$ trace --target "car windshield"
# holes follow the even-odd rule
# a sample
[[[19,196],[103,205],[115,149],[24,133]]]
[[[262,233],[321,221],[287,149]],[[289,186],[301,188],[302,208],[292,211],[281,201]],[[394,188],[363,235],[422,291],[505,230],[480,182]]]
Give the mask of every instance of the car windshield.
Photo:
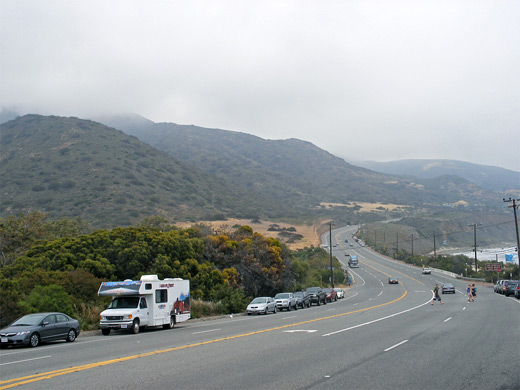
[[[137,307],[139,303],[139,297],[118,297],[113,300],[108,308],[111,309],[122,309],[133,308],[137,308]]]
[[[267,298],[262,297],[258,297],[254,299],[250,302],[253,304],[254,303],[266,303],[267,299]]]
[[[297,297],[303,297],[303,292],[295,292],[293,295]]]
[[[328,293],[332,291],[331,290],[330,288],[324,288],[323,291]]]
[[[453,285],[451,284],[444,284],[444,287],[453,287]]]
[[[307,288],[306,291],[311,293],[315,293],[319,292],[320,289],[317,287],[309,287],[311,288]]]
[[[47,314],[30,314],[22,317],[11,324],[11,326],[18,326],[35,325],[39,323],[46,315]]]
[[[290,295],[287,293],[280,293],[275,296],[275,299],[285,299],[283,298],[287,299],[290,298]]]

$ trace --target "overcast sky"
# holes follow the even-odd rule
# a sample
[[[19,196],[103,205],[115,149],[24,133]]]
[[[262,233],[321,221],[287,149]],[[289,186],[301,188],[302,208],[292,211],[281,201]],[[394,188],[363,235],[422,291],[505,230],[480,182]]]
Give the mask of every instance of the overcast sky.
[[[87,117],[91,114],[133,112],[157,122],[170,122],[245,132],[269,139],[300,138],[346,159],[386,161],[410,158],[446,158],[499,166],[520,172],[520,1],[485,0],[339,1],[244,1],[154,1],[92,1],[0,0],[0,107],[35,113]]]

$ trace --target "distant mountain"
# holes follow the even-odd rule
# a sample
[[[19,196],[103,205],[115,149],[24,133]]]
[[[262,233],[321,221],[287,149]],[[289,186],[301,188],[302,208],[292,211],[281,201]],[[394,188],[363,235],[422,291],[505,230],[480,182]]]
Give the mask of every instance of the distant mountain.
[[[408,159],[386,162],[365,161],[355,162],[358,165],[374,171],[388,174],[404,176],[410,176],[422,179],[429,179],[445,175],[457,175],[481,187],[497,192],[520,191],[520,172],[505,169],[499,167],[483,165],[454,160]]]
[[[97,227],[125,226],[136,222],[147,216],[160,215],[176,220],[212,219],[217,215],[236,216],[250,215],[255,210],[267,211],[276,207],[272,201],[242,190],[223,180],[203,172],[122,132],[93,121],[52,116],[26,115],[1,125],[0,175],[1,179],[0,217],[36,209],[48,212],[55,217],[82,217]]]
[[[265,197],[270,196],[280,202],[311,208],[318,206],[322,202],[348,203],[353,201],[382,202],[419,206],[444,204],[464,201],[470,204],[483,204],[496,202],[497,195],[457,176],[447,175],[435,180],[410,178],[380,173],[352,165],[308,142],[296,139],[278,140],[267,140],[245,133],[170,123],[151,123],[143,118],[125,115],[116,117],[104,117],[103,122],[138,138],[186,163],[225,180],[245,190],[252,191]]]

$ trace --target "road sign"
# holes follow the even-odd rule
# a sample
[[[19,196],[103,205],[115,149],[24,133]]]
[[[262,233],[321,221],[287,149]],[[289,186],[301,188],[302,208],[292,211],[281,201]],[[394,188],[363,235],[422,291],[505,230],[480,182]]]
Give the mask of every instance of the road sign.
[[[493,271],[500,272],[501,270],[502,264],[498,263],[490,263],[486,264],[486,271]]]

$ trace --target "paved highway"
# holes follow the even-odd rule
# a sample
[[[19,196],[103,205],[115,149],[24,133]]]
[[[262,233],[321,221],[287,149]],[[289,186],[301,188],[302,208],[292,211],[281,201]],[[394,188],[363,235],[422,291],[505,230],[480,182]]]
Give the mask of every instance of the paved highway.
[[[98,334],[79,337],[75,343],[56,342],[33,349],[11,349],[0,351],[0,388],[43,389],[126,389],[131,388],[154,389],[315,389],[518,389],[520,381],[520,301],[494,294],[491,288],[480,287],[477,301],[469,304],[465,295],[466,283],[441,274],[423,275],[420,269],[388,259],[356,244],[352,248],[347,242],[354,227],[333,230],[334,255],[345,263],[345,252],[356,253],[360,261],[360,268],[351,270],[355,283],[338,302],[302,310],[259,316],[234,316],[205,321],[192,321],[180,324],[173,330],[146,330],[137,335],[114,333],[109,336]],[[455,295],[442,295],[444,304],[431,305],[432,289],[436,283],[451,282],[458,288]],[[399,277],[400,284],[388,284],[388,276]]]

